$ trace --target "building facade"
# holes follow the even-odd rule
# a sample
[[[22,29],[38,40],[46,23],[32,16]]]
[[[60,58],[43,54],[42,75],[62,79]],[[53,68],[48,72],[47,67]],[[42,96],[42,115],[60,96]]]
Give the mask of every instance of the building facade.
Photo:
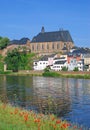
[[[74,46],[74,43],[69,32],[70,31],[63,30],[52,32],[45,32],[44,27],[42,27],[42,29],[40,33],[31,40],[30,45],[31,52],[45,54],[55,53],[59,52],[68,51]]]

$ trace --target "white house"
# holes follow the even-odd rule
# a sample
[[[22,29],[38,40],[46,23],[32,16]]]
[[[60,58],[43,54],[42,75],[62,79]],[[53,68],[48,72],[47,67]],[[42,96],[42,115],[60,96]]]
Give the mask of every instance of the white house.
[[[47,55],[43,56],[40,60],[36,61],[34,61],[33,65],[33,69],[36,70],[44,70],[47,66],[51,66],[53,64],[54,60],[55,57],[56,59],[57,55],[55,54],[50,55],[49,56]]]
[[[84,60],[80,60],[79,62],[78,60],[77,66],[79,71],[83,71],[84,69]]]
[[[44,70],[48,65],[48,58],[49,57],[45,56],[43,57],[39,60],[38,61],[34,61],[33,65],[33,69],[36,70]]]
[[[76,68],[77,67],[79,71],[83,71],[84,65],[84,64],[83,60],[81,60],[77,61],[77,60],[73,58],[73,59],[70,60],[70,63],[68,63],[68,71],[73,71],[75,67]]]
[[[61,71],[63,67],[67,67],[67,61],[65,60],[59,61],[61,60],[57,61],[51,66],[51,68],[52,70],[57,71]]]

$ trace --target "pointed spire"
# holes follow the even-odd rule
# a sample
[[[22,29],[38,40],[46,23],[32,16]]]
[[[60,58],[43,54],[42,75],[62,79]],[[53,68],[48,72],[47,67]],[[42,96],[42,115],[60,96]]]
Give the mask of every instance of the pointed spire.
[[[44,33],[45,31],[44,26],[42,26],[41,33]]]

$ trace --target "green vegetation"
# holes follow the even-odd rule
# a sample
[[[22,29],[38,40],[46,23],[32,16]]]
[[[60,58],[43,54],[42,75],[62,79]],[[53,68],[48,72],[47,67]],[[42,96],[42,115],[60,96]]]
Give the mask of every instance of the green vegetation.
[[[44,70],[44,72],[50,72],[51,70],[50,66],[47,66]]]
[[[79,71],[78,67],[75,67],[73,71]]]
[[[12,52],[8,52],[6,58],[5,56],[5,61],[7,65],[8,69],[10,69],[14,71],[12,72],[17,72],[19,67],[19,63],[21,59],[20,54],[17,49],[13,49],[15,50],[12,50]]]
[[[72,129],[77,130],[81,130],[82,128],[75,126],[77,125],[71,125],[73,124],[66,122],[68,121],[62,121],[62,120],[57,118],[56,116],[49,114],[50,115],[45,115],[41,113],[42,114],[36,114],[35,112],[31,111],[27,111],[17,107],[13,107],[10,105],[4,104],[0,102],[0,130],[74,130]]]
[[[3,58],[0,54],[0,73],[4,71],[4,65]]]
[[[0,48],[1,50],[5,48],[9,43],[10,42],[8,38],[6,37],[2,38],[4,37],[0,37]]]
[[[53,71],[49,72],[44,72],[42,75],[46,77],[60,77],[62,75],[56,72],[51,72]]]
[[[62,70],[63,71],[68,71],[68,68],[67,67],[63,67]]]
[[[18,72],[18,70],[31,70],[33,65],[33,57],[35,57],[35,54],[34,53],[30,53],[28,54],[24,51],[20,53],[18,49],[15,49],[10,52],[8,52],[6,57],[5,58],[5,62],[7,65],[7,69],[9,70],[13,70],[13,72]]]
[[[68,74],[63,73],[63,71],[57,72],[49,70],[46,68],[42,74],[43,76],[48,77],[60,77],[73,78],[86,79],[90,79],[90,74],[82,74],[84,75],[78,74],[70,74],[66,73]],[[47,70],[48,70],[48,71],[47,72]]]
[[[62,76],[68,78],[72,78],[85,79],[90,79],[90,75],[89,74],[85,74],[81,75],[82,74],[78,74],[72,75],[74,74],[67,74],[69,75],[64,75]]]

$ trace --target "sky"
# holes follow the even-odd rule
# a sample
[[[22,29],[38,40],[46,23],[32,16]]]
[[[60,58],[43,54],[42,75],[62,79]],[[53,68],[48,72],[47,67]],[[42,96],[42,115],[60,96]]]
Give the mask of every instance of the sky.
[[[42,26],[44,26],[45,30],[45,32],[49,32],[56,31],[60,30],[61,28],[64,30],[68,30],[70,33],[74,42],[75,46],[82,47],[89,47],[90,49],[90,0],[0,0],[0,36],[5,37],[7,37],[11,40],[16,39],[18,40],[24,37],[28,37],[30,40],[41,31]]]

